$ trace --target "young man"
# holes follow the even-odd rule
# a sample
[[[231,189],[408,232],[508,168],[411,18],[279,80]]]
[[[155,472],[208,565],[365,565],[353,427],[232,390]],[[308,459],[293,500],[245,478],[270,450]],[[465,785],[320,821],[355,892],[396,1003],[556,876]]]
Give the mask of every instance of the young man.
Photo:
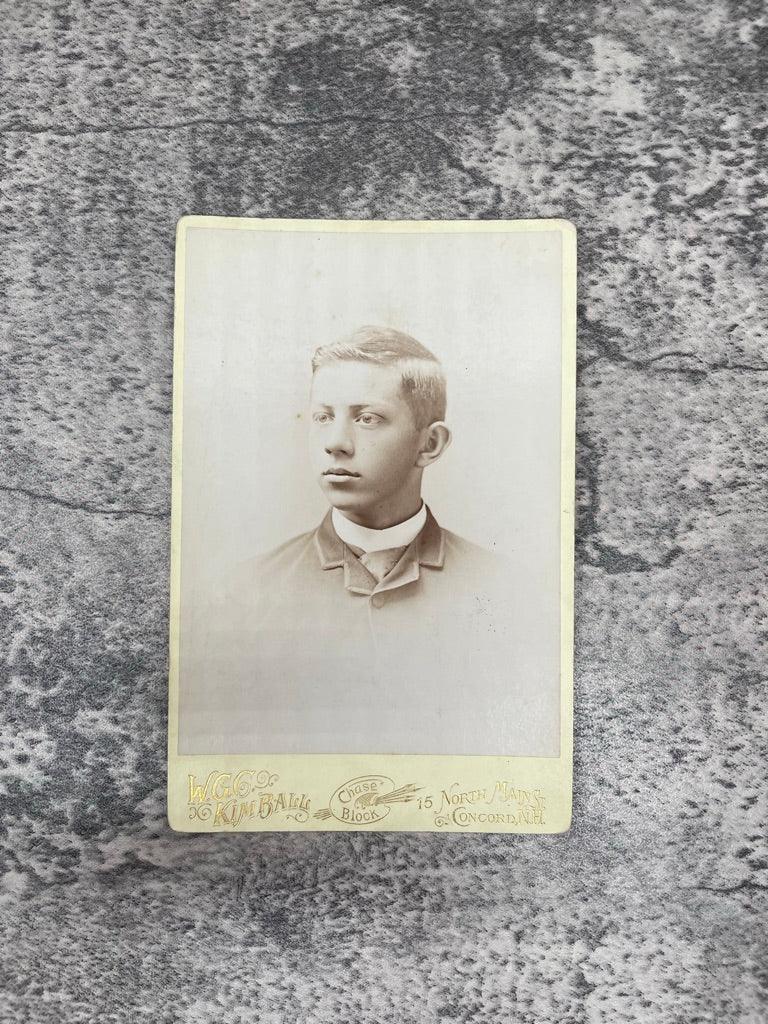
[[[446,454],[452,435],[446,423],[446,386],[442,368],[434,355],[411,336],[392,329],[364,326],[345,341],[317,349],[312,362],[310,445],[315,474],[331,508],[318,527],[243,565],[228,594],[231,629],[224,655],[210,668],[222,689],[221,710],[204,723],[231,751],[492,754],[533,751],[537,679],[527,671],[519,589],[501,559],[444,529],[421,498],[423,473]]]
[[[443,570],[492,572],[495,560],[489,553],[440,528],[421,498],[423,472],[440,459],[450,444],[451,433],[446,423],[446,386],[442,367],[432,353],[409,335],[390,329],[363,327],[343,342],[317,349],[312,360],[313,375],[310,398],[310,452],[317,480],[332,509],[318,529],[290,541],[266,559],[262,567],[303,587],[319,587],[325,600],[342,600],[344,590],[369,598],[372,607],[383,607],[395,591],[406,587],[397,599],[418,603],[426,615],[433,588],[420,569]],[[359,613],[365,602],[344,600]]]

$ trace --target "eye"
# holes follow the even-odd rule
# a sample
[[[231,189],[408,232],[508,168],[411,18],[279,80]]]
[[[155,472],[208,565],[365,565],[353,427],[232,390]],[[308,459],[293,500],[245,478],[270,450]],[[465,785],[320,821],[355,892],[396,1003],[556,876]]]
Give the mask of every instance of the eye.
[[[330,413],[326,412],[315,412],[312,418],[315,423],[323,424],[331,421],[332,417]]]
[[[357,422],[365,426],[374,426],[382,422],[383,418],[377,414],[369,412],[365,412],[360,414],[356,419]]]

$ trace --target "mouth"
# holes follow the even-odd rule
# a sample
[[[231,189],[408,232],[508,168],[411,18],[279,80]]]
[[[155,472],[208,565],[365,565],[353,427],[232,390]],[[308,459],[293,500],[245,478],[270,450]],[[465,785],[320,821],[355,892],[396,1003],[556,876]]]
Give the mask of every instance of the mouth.
[[[322,476],[332,482],[336,482],[349,479],[360,478],[360,474],[347,469],[334,467],[334,468],[324,471]]]

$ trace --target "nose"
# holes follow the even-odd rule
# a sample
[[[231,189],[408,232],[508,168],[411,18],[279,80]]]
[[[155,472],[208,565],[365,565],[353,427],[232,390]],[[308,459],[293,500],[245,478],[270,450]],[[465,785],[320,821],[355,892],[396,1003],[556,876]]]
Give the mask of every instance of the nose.
[[[328,428],[328,432],[324,439],[326,453],[330,455],[338,453],[350,456],[354,454],[354,445],[351,434],[347,424],[340,418],[335,420]]]

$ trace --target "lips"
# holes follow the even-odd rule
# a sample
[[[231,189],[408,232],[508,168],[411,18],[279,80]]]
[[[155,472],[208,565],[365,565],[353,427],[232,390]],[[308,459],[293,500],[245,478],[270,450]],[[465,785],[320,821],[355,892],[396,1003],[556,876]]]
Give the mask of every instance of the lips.
[[[338,477],[342,476],[359,478],[361,474],[342,468],[332,468],[323,472],[322,476],[333,476]]]

